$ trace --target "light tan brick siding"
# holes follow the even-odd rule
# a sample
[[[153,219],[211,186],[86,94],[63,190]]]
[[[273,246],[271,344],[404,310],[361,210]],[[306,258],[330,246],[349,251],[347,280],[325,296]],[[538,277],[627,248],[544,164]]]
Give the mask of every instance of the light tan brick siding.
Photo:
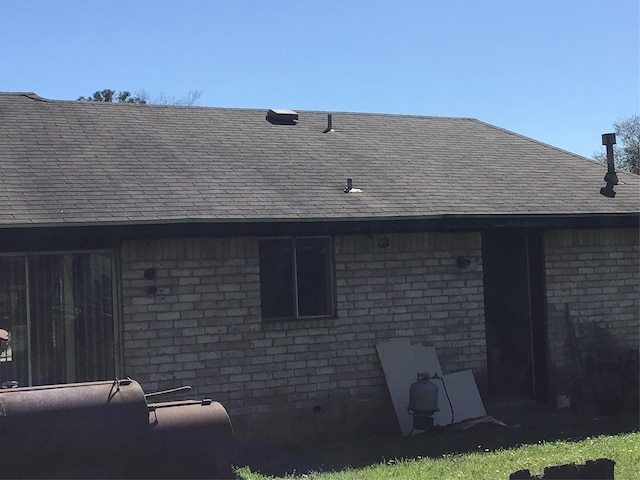
[[[378,342],[403,336],[436,347],[444,373],[470,368],[482,374],[486,369],[480,235],[476,233],[427,233],[419,234],[372,236],[339,236],[334,238],[337,316],[331,319],[265,324],[261,320],[259,283],[258,239],[252,238],[131,241],[123,245],[121,259],[125,374],[141,382],[146,392],[189,384],[194,398],[210,397],[227,407],[239,435],[273,437],[277,432],[306,431],[310,434],[369,420],[396,425],[385,381],[375,348]],[[473,261],[469,268],[462,270],[455,263],[459,254]],[[144,271],[154,267],[157,278],[146,281]]]
[[[611,361],[640,345],[640,246],[638,230],[632,229],[606,230],[594,230],[550,231],[545,233],[545,259],[548,314],[549,360],[552,384],[555,391],[562,390],[577,375],[584,375],[589,363]],[[573,348],[567,318],[569,318],[576,338],[577,349]]]

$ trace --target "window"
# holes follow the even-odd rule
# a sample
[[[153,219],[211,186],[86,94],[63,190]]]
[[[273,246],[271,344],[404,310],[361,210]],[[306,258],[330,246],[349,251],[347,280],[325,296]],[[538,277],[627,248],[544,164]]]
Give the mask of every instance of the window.
[[[308,238],[278,239],[267,239],[260,241],[259,249],[260,261],[260,278],[262,317],[266,320],[286,320],[330,316],[334,314],[332,258],[331,240],[327,237],[310,237]]]
[[[116,340],[114,316],[114,272],[112,254],[104,252],[93,253],[37,254],[0,256],[0,329],[8,332],[8,340],[0,340],[0,382],[16,381],[21,386],[114,379],[116,375],[115,354]]]

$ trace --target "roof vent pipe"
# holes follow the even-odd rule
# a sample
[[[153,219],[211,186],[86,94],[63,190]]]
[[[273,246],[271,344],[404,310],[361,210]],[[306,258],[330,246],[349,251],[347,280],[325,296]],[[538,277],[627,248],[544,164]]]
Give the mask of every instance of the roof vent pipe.
[[[353,181],[351,178],[347,178],[347,185],[344,189],[344,193],[362,193],[362,189],[353,187]]]
[[[325,133],[333,132],[335,131],[332,126],[332,114],[328,114],[328,123],[327,128],[322,132]]]
[[[616,137],[615,133],[602,134],[602,144],[606,146],[607,158],[607,164],[608,168],[604,178],[606,186],[600,189],[600,193],[605,196],[611,198],[615,197],[616,193],[613,189],[614,185],[618,185],[618,178],[615,169],[613,145],[616,145]]]

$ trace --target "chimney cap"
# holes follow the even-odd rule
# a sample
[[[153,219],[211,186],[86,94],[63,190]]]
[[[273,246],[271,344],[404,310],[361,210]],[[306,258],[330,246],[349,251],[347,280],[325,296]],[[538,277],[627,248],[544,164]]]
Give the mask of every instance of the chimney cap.
[[[612,145],[616,144],[616,134],[614,133],[604,133],[606,134],[602,134],[602,145]]]

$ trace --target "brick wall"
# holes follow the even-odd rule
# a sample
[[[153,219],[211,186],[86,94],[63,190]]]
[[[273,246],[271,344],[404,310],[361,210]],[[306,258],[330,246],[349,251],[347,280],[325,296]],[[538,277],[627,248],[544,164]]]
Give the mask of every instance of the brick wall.
[[[581,376],[587,381],[601,365],[616,362],[619,356],[637,348],[640,343],[640,246],[638,229],[617,230],[550,231],[545,234],[546,277],[548,310],[549,359],[553,392],[576,387],[576,383]],[[576,342],[572,341],[571,328]]]
[[[344,236],[334,238],[337,318],[319,320],[262,324],[260,313],[258,242],[254,238],[135,241],[124,243],[121,253],[124,354],[125,373],[151,391],[189,384],[194,398],[209,397],[221,402],[228,409],[238,436],[271,439],[304,433],[311,438],[342,431],[357,432],[398,428],[375,347],[378,342],[398,337],[407,337],[436,347],[445,373],[472,367],[480,379],[486,374],[480,234],[424,234],[377,236]],[[455,264],[458,254],[473,260],[469,268],[462,270]]]

